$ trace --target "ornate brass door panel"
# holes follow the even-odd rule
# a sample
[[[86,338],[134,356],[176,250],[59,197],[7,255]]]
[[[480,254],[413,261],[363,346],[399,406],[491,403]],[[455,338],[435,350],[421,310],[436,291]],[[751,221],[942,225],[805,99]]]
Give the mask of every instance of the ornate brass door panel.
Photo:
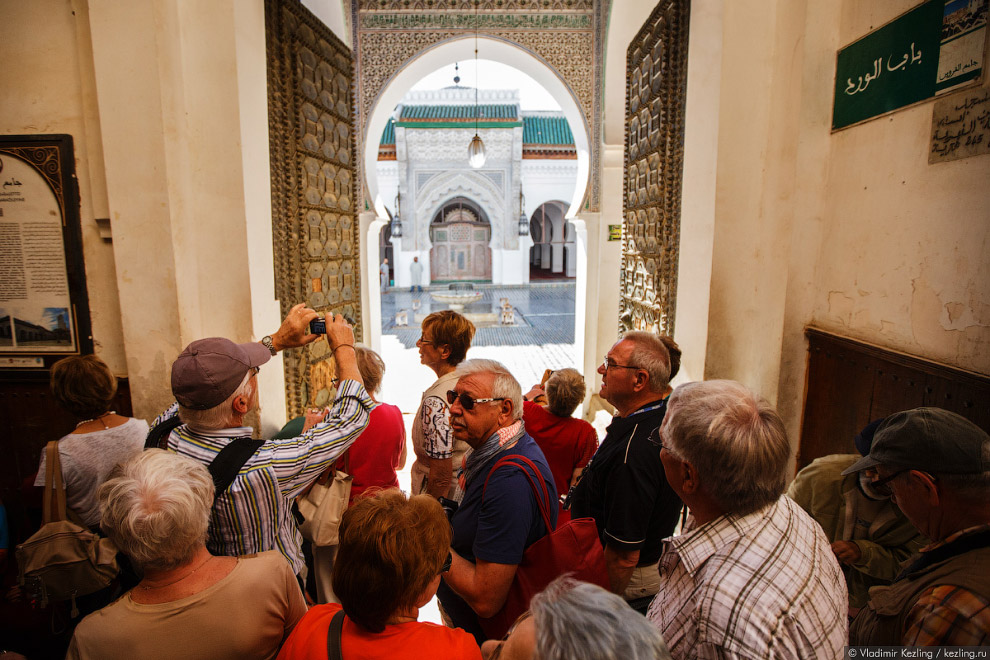
[[[683,161],[689,6],[689,0],[665,0],[659,3],[627,50],[627,74],[623,243],[621,271],[620,331],[636,329],[673,334],[676,297]]]
[[[355,332],[360,340],[360,285],[355,158],[353,91],[353,60],[351,52],[331,31],[296,0],[265,0],[268,71],[270,149],[276,293],[284,316],[295,303],[304,302],[319,312],[345,314],[355,322]],[[308,404],[322,405],[330,397],[332,366],[326,342],[318,341],[305,348],[284,352],[288,416],[298,416]]]

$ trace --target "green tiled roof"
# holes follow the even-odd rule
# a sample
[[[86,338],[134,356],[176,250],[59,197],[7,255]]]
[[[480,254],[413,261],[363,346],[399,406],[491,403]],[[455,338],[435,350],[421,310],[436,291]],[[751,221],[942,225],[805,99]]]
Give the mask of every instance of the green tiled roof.
[[[524,116],[522,120],[523,124],[523,143],[542,145],[574,145],[574,139],[567,121],[564,117]],[[403,110],[402,119],[410,118],[415,119],[473,119],[473,106],[406,106]],[[395,145],[395,120],[390,118],[381,136],[380,146]],[[487,105],[481,107],[486,113],[484,118],[490,118],[494,116],[488,113],[488,109],[496,109],[500,112],[507,108],[514,113],[515,106],[507,105]],[[515,114],[499,115],[499,117],[515,118]],[[441,111],[448,112],[452,114],[441,114]]]
[[[403,107],[400,121],[411,119],[475,119],[475,113],[476,107],[480,110],[479,117],[486,119],[507,119],[512,120],[517,119],[517,106],[509,104],[485,104],[478,106],[472,105],[412,105]]]
[[[523,116],[523,144],[554,145],[574,145],[574,139],[566,119],[562,117]]]
[[[395,145],[395,138],[394,119],[390,118],[387,123],[382,135],[380,143],[381,146]]]

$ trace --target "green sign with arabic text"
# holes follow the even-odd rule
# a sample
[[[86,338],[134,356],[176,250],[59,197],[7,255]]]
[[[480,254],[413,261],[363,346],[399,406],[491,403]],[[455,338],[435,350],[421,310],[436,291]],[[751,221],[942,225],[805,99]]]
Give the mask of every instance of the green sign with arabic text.
[[[944,5],[944,0],[930,0],[839,51],[837,60],[832,129],[838,129],[935,96]]]

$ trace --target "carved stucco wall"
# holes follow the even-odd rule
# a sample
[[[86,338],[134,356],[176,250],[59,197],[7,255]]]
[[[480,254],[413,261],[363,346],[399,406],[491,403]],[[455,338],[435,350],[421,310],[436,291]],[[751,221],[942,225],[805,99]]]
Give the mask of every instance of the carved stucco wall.
[[[464,197],[473,201],[484,209],[492,226],[492,234],[491,247],[503,248],[503,240],[497,228],[505,224],[506,213],[501,192],[482,171],[466,170],[457,172],[448,172],[432,178],[419,194],[416,201],[416,216],[424,220],[417,225],[418,239],[425,250],[432,245],[429,236],[430,222],[444,204],[456,197]]]
[[[358,76],[357,95],[358,124],[362,136],[372,108],[387,83],[398,71],[424,51],[442,42],[472,34],[477,30],[480,34],[512,43],[546,62],[572,90],[590,128],[591,148],[591,179],[584,206],[593,212],[599,209],[600,183],[601,103],[603,36],[609,2],[605,0],[352,0],[352,20]]]
[[[627,69],[623,249],[621,269],[620,331],[636,329],[673,335],[676,298],[684,144],[684,122],[687,63],[689,0],[664,0],[655,9],[627,50]]]
[[[463,129],[431,130],[401,129],[397,130],[397,143],[404,142],[406,158],[400,158],[400,174],[407,168],[403,176],[410,176],[410,183],[415,182],[415,190],[408,185],[402,186],[404,203],[411,202],[415,213],[406,215],[407,231],[412,228],[414,240],[403,240],[402,249],[428,249],[430,245],[428,238],[430,222],[441,204],[461,193],[478,202],[487,213],[492,224],[492,248],[518,249],[519,241],[515,219],[505,212],[511,199],[519,199],[519,164],[521,160],[521,128],[503,129],[481,129],[479,133],[485,142],[488,157],[484,170],[471,170],[462,165],[465,144],[469,142],[474,131]],[[437,193],[437,186],[443,186],[454,179],[463,187],[458,190],[451,188],[442,197],[431,199],[429,208],[424,206],[425,200]],[[421,167],[427,175],[420,182]]]
[[[360,341],[360,280],[352,85],[353,65],[350,50],[302,5],[291,0],[265,0],[268,71],[270,151],[272,179],[272,211],[275,264],[275,289],[284,316],[295,302],[304,301],[319,312],[344,314],[352,319]],[[307,405],[322,405],[330,399],[333,365],[327,342],[319,340],[302,349],[284,351],[287,405],[290,418],[301,414]]]

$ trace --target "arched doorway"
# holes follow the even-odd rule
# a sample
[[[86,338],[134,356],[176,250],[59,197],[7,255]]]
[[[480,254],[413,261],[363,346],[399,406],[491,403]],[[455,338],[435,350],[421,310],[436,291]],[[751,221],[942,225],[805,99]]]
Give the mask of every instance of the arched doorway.
[[[435,215],[430,223],[430,241],[432,245],[430,254],[431,276],[432,281],[491,281],[491,250],[489,246],[491,235],[491,225],[483,210],[467,198],[459,197],[446,202]]]
[[[572,278],[576,277],[576,263],[575,248],[576,234],[573,224],[565,219],[566,204],[560,201],[552,201],[541,204],[530,217],[530,233],[534,244],[530,249],[530,280]]]

